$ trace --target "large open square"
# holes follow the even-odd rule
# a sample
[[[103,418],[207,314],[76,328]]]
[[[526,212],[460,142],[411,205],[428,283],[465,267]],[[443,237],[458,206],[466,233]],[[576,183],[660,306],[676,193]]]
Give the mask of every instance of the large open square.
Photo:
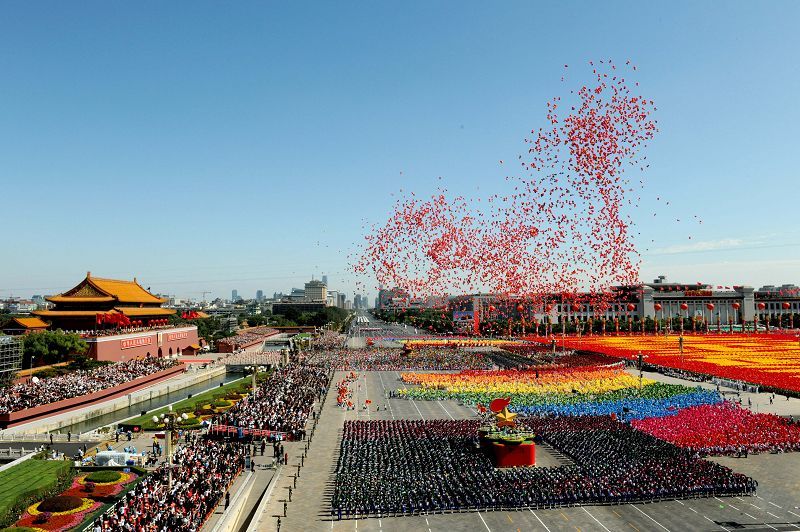
[[[319,449],[309,455],[288,515],[284,522],[290,529],[337,530],[552,530],[730,530],[800,530],[800,511],[797,507],[798,480],[790,472],[800,466],[800,457],[797,453],[752,455],[747,458],[721,458],[715,460],[758,480],[758,495],[739,497],[714,497],[631,504],[595,505],[541,509],[433,513],[398,517],[387,515],[380,517],[340,519],[331,513],[330,506],[342,427],[347,420],[446,420],[477,419],[477,411],[452,401],[416,401],[386,397],[403,386],[398,372],[361,372],[352,385],[354,403],[361,404],[369,398],[373,401],[368,409],[344,410],[337,407],[333,396],[329,396],[319,425],[320,433],[313,443]],[[546,444],[539,449],[542,467],[568,464],[569,460]],[[346,374],[339,371],[333,380],[342,379]],[[792,402],[796,409],[800,404]]]

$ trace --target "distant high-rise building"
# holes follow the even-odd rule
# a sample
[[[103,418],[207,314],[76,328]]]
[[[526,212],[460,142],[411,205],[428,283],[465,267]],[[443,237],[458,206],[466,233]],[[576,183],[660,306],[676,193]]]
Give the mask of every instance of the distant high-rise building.
[[[260,302],[263,301],[264,297],[263,290],[257,290],[256,295],[256,301]]]
[[[320,301],[325,302],[327,298],[327,287],[322,281],[314,280],[305,283],[305,299],[311,301]]]
[[[346,294],[342,293],[339,293],[338,296],[337,306],[340,308],[344,309],[345,307],[346,298]]]
[[[238,298],[238,290],[234,289],[233,289],[231,293],[231,299],[232,301],[236,301]]]
[[[322,275],[322,283],[326,285],[326,287],[328,286],[328,282],[327,275]]]

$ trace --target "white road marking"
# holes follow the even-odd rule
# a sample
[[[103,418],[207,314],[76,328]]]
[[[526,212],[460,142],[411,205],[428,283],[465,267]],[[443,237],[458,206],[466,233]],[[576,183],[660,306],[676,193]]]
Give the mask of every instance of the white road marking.
[[[487,530],[487,531],[491,532],[491,530],[488,525],[485,521],[483,517],[480,512],[477,512],[477,513]]]
[[[608,532],[612,532],[604,525],[593,515],[584,507],[581,507],[587,514],[588,515],[599,524],[602,528]]]
[[[781,509],[783,508],[778,505],[770,501],[768,501],[768,503],[780,509]]]
[[[409,398],[410,401],[417,411],[422,419],[424,420],[424,417],[414,400]],[[399,371],[395,372],[398,378],[402,381]],[[403,384],[403,388],[407,390],[407,388],[404,382]]]
[[[647,514],[637,507],[631,504],[628,505],[634,508],[649,519],[668,532],[671,532],[666,527]]]
[[[437,400],[437,402],[439,405],[450,418],[452,420],[456,420],[444,406],[442,402],[443,401]]]
[[[796,516],[796,517],[800,517],[800,514],[798,514],[789,510],[788,513],[789,513]]]
[[[529,510],[545,529],[547,532],[551,532],[550,530],[545,524],[533,510]]]
[[[391,416],[393,420],[395,419],[395,415],[394,414],[393,409],[390,398],[387,398],[387,402]],[[379,378],[381,382],[382,387],[384,391],[384,396],[386,397],[386,387],[382,378],[382,372],[378,372]]]

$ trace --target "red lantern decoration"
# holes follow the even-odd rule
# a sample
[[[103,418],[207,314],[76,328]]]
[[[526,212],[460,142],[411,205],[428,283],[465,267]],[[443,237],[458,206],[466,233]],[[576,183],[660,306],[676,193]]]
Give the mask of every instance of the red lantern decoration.
[[[632,303],[629,303],[627,306],[627,310],[632,312],[636,310],[636,305]]]
[[[573,304],[571,307],[571,310],[575,312],[577,312],[581,310],[581,306],[577,304]]]
[[[545,308],[546,313],[547,312],[549,312],[553,309],[553,305],[551,304],[547,304]]]
[[[791,308],[791,304],[788,302],[783,302],[782,304],[782,308],[786,310],[787,310]]]
[[[731,304],[732,308],[736,310],[740,309],[740,305],[741,306],[738,302],[735,302]]]
[[[520,312],[522,312],[524,310],[524,306],[521,304],[520,303],[517,307],[517,311]]]
[[[488,309],[490,312],[494,312],[496,309],[497,308],[493,305],[490,305],[488,308]]]
[[[761,302],[757,304],[757,306],[759,310],[764,310],[766,307],[765,303]]]
[[[655,311],[659,311],[663,308],[661,304],[657,303],[653,305],[655,306],[654,307]]]
[[[706,306],[707,309],[710,310],[714,310],[715,307],[713,303],[707,303]]]
[[[681,303],[680,305],[680,309],[684,311],[688,310],[688,304],[684,303]]]

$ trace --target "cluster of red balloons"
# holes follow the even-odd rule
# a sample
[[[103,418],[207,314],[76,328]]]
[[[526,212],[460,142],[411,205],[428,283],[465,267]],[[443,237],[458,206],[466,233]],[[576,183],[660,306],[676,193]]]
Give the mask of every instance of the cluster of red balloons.
[[[630,215],[624,214],[632,203],[633,188],[627,169],[644,170],[645,166],[641,150],[657,133],[653,101],[632,93],[620,69],[609,60],[597,65],[590,62],[592,82],[570,92],[568,104],[557,96],[547,103],[546,126],[533,131],[525,154],[519,155],[519,175],[506,176],[507,185],[496,184],[498,192],[483,198],[450,197],[443,189],[426,201],[411,195],[398,201],[389,220],[369,232],[353,268],[356,273],[373,276],[381,285],[402,287],[415,297],[486,291],[527,302],[516,307],[519,312],[535,306],[549,310],[553,293],[569,301],[577,301],[578,294],[590,294],[587,302],[602,310],[602,301],[613,299],[611,286],[638,283],[640,261],[633,242]],[[627,62],[625,68],[636,70]]]

